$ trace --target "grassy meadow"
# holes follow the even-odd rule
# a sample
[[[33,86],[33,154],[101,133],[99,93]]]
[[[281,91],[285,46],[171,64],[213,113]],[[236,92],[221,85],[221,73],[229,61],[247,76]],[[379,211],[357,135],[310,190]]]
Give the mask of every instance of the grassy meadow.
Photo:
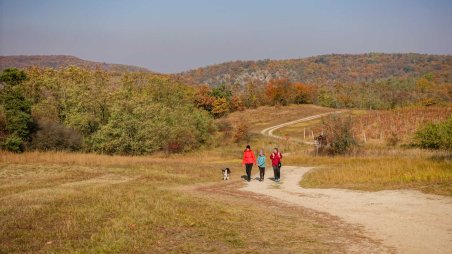
[[[347,227],[336,219],[301,209],[289,208],[235,190],[243,184],[238,181],[218,185],[221,178],[219,167],[226,165],[234,165],[234,178],[238,179],[240,174],[238,169],[240,152],[237,147],[227,152],[219,149],[190,154],[169,156],[159,155],[144,157],[129,157],[51,152],[32,152],[21,154],[0,152],[0,243],[0,253],[204,253],[272,253],[282,251],[286,253],[315,252],[345,252],[343,242],[349,241],[355,243],[367,241],[358,230],[346,233]]]

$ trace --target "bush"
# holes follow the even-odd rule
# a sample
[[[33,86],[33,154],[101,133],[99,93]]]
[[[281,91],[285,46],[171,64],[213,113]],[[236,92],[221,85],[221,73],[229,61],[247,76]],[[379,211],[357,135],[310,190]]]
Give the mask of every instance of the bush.
[[[415,133],[415,139],[416,145],[422,148],[427,149],[439,149],[448,151],[452,151],[452,117],[449,117],[446,121],[436,124],[432,123],[426,125],[420,129]]]
[[[243,142],[248,142],[250,139],[249,125],[247,123],[243,122],[242,122],[238,124],[235,130],[233,138],[236,143]]]
[[[9,151],[14,152],[18,152],[16,153],[22,152],[24,151],[23,140],[19,137],[15,135],[9,135],[5,140],[3,144],[3,148]]]
[[[344,117],[337,115],[332,115],[323,120],[323,125],[327,139],[327,142],[329,145],[326,151],[333,155],[345,154],[351,151],[357,144],[357,143],[353,136],[352,131],[352,119],[350,116]]]
[[[76,151],[82,149],[83,139],[82,135],[75,130],[56,122],[42,120],[38,122],[38,131],[32,136],[32,140],[30,146],[31,149],[42,150],[61,150]]]

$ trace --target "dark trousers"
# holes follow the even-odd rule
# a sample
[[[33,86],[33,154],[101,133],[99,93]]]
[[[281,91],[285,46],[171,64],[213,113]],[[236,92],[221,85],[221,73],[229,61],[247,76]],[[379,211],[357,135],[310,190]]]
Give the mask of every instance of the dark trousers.
[[[259,167],[260,175],[260,180],[264,180],[265,171],[265,167]]]
[[[277,166],[273,166],[274,176],[275,180],[281,179],[280,178],[280,168]]]
[[[251,179],[251,173],[253,165],[252,163],[248,164],[245,164],[246,169],[247,179],[249,182]]]

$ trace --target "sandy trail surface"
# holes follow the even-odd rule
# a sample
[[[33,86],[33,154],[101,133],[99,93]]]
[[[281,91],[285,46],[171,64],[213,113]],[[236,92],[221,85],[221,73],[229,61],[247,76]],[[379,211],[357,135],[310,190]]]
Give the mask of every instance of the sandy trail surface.
[[[307,167],[284,166],[281,170],[282,179],[281,183],[276,183],[268,178],[263,182],[253,180],[240,190],[247,191],[271,197],[280,202],[293,205],[300,206],[327,213],[338,217],[349,223],[363,226],[367,235],[375,239],[380,240],[387,246],[395,248],[398,253],[452,253],[452,198],[426,194],[416,191],[404,190],[369,192],[335,189],[306,189],[301,187],[299,183],[305,173],[312,169]]]

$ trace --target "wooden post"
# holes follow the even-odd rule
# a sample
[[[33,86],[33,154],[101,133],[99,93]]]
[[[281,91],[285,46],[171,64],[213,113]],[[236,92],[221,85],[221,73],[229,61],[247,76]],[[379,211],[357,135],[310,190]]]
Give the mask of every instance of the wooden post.
[[[367,141],[365,132],[363,130],[363,135],[364,143],[368,142]]]
[[[314,139],[314,135],[312,129],[311,132],[312,139]]]
[[[305,138],[306,136],[306,129],[304,126],[303,140],[307,139]]]

